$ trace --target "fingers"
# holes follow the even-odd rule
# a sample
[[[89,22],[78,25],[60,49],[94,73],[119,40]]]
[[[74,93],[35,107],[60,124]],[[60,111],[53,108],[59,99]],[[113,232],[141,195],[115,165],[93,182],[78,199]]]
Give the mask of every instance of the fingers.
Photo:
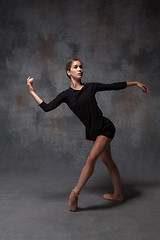
[[[27,85],[32,85],[34,80],[34,78],[30,78],[32,77],[30,75],[27,79]]]
[[[29,82],[30,75],[27,79],[27,85],[30,85],[28,84]]]
[[[30,75],[27,79],[27,81],[29,81],[31,77]]]
[[[150,92],[149,91],[147,87],[146,88],[145,90],[146,94]]]
[[[142,85],[142,89],[145,94],[149,93],[149,92],[148,88],[144,85]]]
[[[33,91],[33,84],[34,78],[30,78],[32,77],[30,75],[27,79],[27,82],[28,88],[30,92]]]

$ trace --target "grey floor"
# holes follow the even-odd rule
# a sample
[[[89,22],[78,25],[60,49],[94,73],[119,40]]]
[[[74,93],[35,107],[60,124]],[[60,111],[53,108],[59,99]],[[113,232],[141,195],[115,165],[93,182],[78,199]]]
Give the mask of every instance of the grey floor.
[[[112,192],[111,181],[104,182],[104,178],[96,175],[90,179],[79,195],[79,210],[76,212],[70,212],[68,206],[68,198],[71,190],[74,185],[75,176],[62,175],[58,172],[54,171],[54,175],[50,172],[26,172],[18,171],[16,172],[3,172],[0,176],[0,240],[35,240],[39,239],[46,240],[68,240],[72,239],[76,240],[89,239],[95,240],[108,239],[139,240],[148,239],[155,239],[159,236],[160,216],[160,190],[158,181],[144,181],[136,179],[121,179],[123,191],[125,198],[125,202],[120,204],[109,201],[102,198],[103,193]]]

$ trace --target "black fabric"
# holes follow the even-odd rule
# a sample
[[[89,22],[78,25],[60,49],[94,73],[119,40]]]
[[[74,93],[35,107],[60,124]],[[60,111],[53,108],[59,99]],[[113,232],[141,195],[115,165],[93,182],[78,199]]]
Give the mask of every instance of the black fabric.
[[[43,101],[39,106],[46,112],[50,111],[58,107],[63,102],[67,104],[68,106],[76,115],[81,121],[84,124],[86,133],[86,139],[94,141],[98,135],[104,135],[112,139],[113,139],[116,130],[114,125],[108,118],[104,117],[102,112],[97,103],[95,96],[96,93],[100,91],[115,90],[119,90],[123,89],[127,87],[127,82],[123,81],[125,82],[117,82],[109,84],[100,83],[96,82],[92,82],[83,84],[84,86],[79,90],[74,90],[74,89],[70,87],[59,94],[49,103],[48,104]]]

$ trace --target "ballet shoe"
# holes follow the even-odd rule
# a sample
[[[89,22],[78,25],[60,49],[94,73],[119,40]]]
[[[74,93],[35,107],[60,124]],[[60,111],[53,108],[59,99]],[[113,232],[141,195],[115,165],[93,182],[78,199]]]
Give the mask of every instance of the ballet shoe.
[[[69,198],[69,205],[70,211],[74,211],[73,212],[77,211],[78,207],[78,199],[79,191],[77,187],[74,188],[74,190],[73,188]]]
[[[104,194],[103,197],[104,199],[109,200],[120,203],[124,201],[123,195],[121,194]]]

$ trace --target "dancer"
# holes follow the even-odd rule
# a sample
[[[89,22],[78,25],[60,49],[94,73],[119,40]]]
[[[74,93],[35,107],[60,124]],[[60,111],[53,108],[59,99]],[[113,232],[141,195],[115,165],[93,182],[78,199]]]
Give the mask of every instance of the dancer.
[[[61,103],[65,102],[71,110],[75,113],[77,117],[81,120],[85,127],[86,139],[92,141],[93,141],[93,146],[80,175],[77,185],[73,188],[69,197],[69,205],[70,211],[76,211],[78,208],[78,196],[80,192],[88,180],[93,174],[96,161],[100,155],[103,162],[107,168],[112,182],[114,191],[113,194],[104,194],[103,197],[104,199],[111,200],[117,202],[123,202],[124,200],[120,184],[120,175],[117,167],[112,158],[110,144],[114,137],[116,130],[115,125],[109,119],[104,116],[96,101],[95,94],[100,91],[117,90],[121,90],[131,86],[137,86],[142,89],[145,94],[149,93],[148,88],[144,84],[137,82],[130,82],[122,81],[124,82],[106,83],[102,83],[94,82],[82,83],[81,79],[83,75],[83,69],[82,62],[78,59],[71,59],[66,66],[66,72],[71,81],[70,87],[58,94],[57,97],[47,104],[34,92],[33,85],[34,77],[33,79],[30,75],[27,79],[27,83],[29,91],[32,96],[40,107],[46,112],[50,111],[58,107]]]

